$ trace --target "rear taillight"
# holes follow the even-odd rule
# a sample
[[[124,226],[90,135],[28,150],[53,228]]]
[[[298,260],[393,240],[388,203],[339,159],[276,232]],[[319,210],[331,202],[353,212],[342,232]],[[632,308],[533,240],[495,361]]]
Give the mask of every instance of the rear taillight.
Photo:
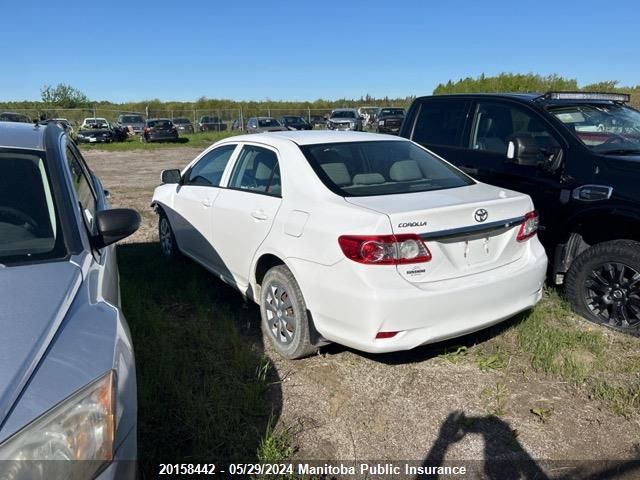
[[[430,252],[420,237],[415,234],[402,234],[400,235],[360,236],[351,235],[338,237],[338,242],[345,256],[354,261],[365,264],[392,265],[428,262],[432,257]]]
[[[539,217],[537,211],[533,211],[528,213],[524,216],[524,220],[520,227],[516,237],[517,241],[521,242],[526,240],[532,237],[537,233],[539,225]]]

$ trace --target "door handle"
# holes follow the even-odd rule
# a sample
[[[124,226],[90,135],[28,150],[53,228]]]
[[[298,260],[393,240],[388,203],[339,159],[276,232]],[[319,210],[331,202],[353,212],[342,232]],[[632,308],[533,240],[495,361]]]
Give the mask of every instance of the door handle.
[[[260,210],[255,210],[251,212],[251,216],[256,219],[259,220],[263,221],[268,219],[268,217],[262,209],[258,209]]]
[[[202,205],[208,208],[213,206],[213,201],[210,199],[203,199],[202,201]]]

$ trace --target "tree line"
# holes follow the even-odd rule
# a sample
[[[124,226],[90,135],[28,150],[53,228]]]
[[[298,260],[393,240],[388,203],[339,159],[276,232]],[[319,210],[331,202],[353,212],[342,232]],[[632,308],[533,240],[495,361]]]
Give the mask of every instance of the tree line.
[[[40,101],[4,102],[0,103],[0,109],[31,109],[42,110],[53,109],[92,108],[144,112],[147,107],[150,111],[187,110],[234,110],[241,109],[249,111],[265,110],[269,109],[298,111],[307,110],[326,110],[342,107],[355,107],[367,105],[384,106],[408,106],[415,97],[391,98],[387,97],[377,98],[368,94],[354,99],[343,98],[335,100],[318,99],[311,101],[288,101],[274,100],[252,101],[239,101],[201,97],[194,102],[163,101],[156,99],[118,103],[92,100],[75,87],[62,83],[55,86],[46,85],[42,87]],[[487,76],[483,74],[475,78],[467,77],[438,84],[432,94],[495,92],[538,92],[543,93],[550,90],[612,92],[631,93],[631,104],[640,105],[640,85],[632,86],[620,86],[617,80],[607,80],[580,86],[575,78],[567,78],[554,74],[544,76],[532,73],[521,74],[515,73],[502,73],[495,76]]]

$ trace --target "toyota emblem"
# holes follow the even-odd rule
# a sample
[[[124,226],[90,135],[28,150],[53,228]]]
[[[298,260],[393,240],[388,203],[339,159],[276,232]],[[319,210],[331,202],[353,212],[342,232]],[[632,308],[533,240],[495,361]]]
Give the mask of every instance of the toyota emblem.
[[[487,210],[483,209],[479,209],[475,211],[474,216],[475,220],[480,223],[486,221],[488,217],[488,213]]]

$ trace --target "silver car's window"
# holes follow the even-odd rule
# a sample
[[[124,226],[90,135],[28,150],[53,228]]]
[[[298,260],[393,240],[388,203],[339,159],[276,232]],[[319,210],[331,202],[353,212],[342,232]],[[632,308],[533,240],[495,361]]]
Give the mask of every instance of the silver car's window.
[[[332,143],[300,146],[301,150],[318,176],[329,189],[342,196],[370,196],[420,192],[467,186],[475,183],[471,178],[411,142],[405,141],[368,141],[360,142]]]
[[[263,148],[251,145],[247,145],[243,147],[235,166],[229,184],[229,188],[237,189],[277,196],[281,196],[281,188],[280,171],[277,156],[273,151]]]
[[[230,158],[237,145],[226,145],[213,149],[202,157],[192,168],[187,175],[186,185],[207,186],[219,186],[223,173]]]
[[[73,185],[76,192],[85,223],[90,235],[94,235],[96,233],[95,217],[97,206],[96,196],[91,185],[90,175],[84,163],[69,145],[66,146],[66,155],[69,169],[71,173]]]
[[[53,196],[44,158],[38,154],[0,152],[0,264],[24,263],[63,257],[66,253]]]

